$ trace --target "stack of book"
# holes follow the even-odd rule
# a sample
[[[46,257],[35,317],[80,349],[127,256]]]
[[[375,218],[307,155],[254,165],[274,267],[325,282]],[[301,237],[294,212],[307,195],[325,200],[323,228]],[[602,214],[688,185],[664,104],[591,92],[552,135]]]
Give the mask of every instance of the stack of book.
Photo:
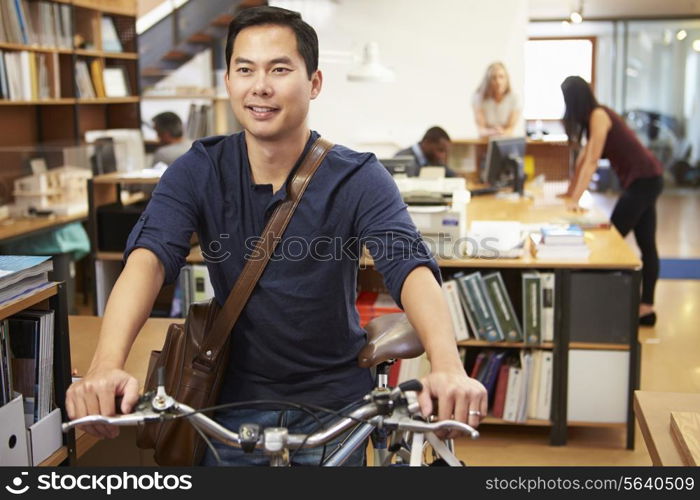
[[[535,350],[522,350],[517,353],[486,349],[478,354],[470,371],[470,376],[480,381],[487,388],[490,412],[492,416],[511,422],[523,422],[529,419],[550,420],[553,371],[553,355],[551,351]]]
[[[48,272],[53,271],[53,264],[50,257],[40,256],[18,256],[4,255],[0,257],[0,305],[2,305],[20,299],[29,294],[51,286],[51,284],[48,279]]]
[[[461,273],[454,274],[453,280],[446,281],[443,287],[447,300],[455,333],[457,340],[466,340],[470,336],[465,324],[469,325],[473,338],[490,342],[506,341],[515,342],[523,340],[521,327],[515,312],[509,295],[499,272],[491,273],[482,277],[480,271],[469,274]],[[464,317],[467,321],[464,325]]]
[[[44,1],[12,0],[0,0],[0,43],[10,43],[45,47],[72,48],[71,36],[73,19],[71,6],[66,3],[62,4]]]
[[[53,363],[54,311],[32,311],[28,310],[0,322],[0,354],[2,358],[0,373],[0,379],[2,383],[2,403],[7,404],[17,392],[23,395],[25,425],[29,426],[47,416],[53,408]]]
[[[590,254],[590,250],[586,244],[583,230],[579,225],[573,224],[568,225],[556,226],[545,226],[541,228],[540,233],[531,233],[531,250],[534,256],[539,260],[587,260]]]

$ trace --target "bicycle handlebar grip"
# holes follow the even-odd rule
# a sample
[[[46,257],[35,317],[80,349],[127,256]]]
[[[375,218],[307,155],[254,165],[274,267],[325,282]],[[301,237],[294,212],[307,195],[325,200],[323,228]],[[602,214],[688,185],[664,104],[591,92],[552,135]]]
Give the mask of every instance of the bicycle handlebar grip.
[[[403,392],[407,391],[411,391],[420,392],[423,388],[422,383],[418,380],[412,379],[399,384],[398,388]]]

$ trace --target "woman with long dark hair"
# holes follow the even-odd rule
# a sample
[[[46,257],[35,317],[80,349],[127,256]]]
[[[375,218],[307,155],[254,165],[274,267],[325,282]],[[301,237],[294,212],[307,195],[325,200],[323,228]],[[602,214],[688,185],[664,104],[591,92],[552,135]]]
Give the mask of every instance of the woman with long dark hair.
[[[576,205],[588,185],[601,157],[607,158],[619,178],[623,191],[611,215],[611,222],[624,238],[632,229],[642,254],[642,285],[639,321],[641,325],[653,325],[657,321],[654,309],[654,291],[659,272],[659,260],[655,237],[656,233],[656,201],[663,188],[662,166],[649,150],[645,148],[619,115],[609,108],[598,103],[588,83],[579,76],[570,76],[564,80],[561,86],[566,106],[563,122],[570,142],[581,148],[576,163],[575,172],[565,196]],[[582,146],[583,135],[588,141]]]

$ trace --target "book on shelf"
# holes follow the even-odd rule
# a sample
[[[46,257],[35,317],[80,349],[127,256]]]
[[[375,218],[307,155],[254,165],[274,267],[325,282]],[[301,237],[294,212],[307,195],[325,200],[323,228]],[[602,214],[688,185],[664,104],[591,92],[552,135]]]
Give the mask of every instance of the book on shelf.
[[[455,280],[449,280],[444,282],[442,286],[444,295],[447,303],[455,336],[457,341],[466,340],[469,338],[469,333],[464,312],[460,300],[458,286]]]
[[[541,357],[539,383],[539,387],[537,401],[537,408],[535,414],[535,418],[545,420],[550,420],[551,413],[553,373],[553,352],[544,350],[541,353]]]
[[[12,372],[10,368],[10,360],[9,329],[9,323],[7,319],[0,320],[0,381],[2,385],[2,393],[0,399],[0,407],[10,402],[15,396],[13,388]]]
[[[10,99],[9,85],[5,63],[5,59],[4,52],[0,49],[0,99]]]
[[[123,47],[112,17],[108,16],[102,16],[101,21],[102,45],[103,52],[123,52]]]
[[[72,14],[70,5],[44,1],[14,0],[0,0],[0,42],[35,46],[71,48],[72,24]]]
[[[483,374],[479,380],[487,390],[488,402],[490,408],[492,406],[495,398],[495,393],[497,381],[504,358],[507,356],[507,351],[503,350],[493,352],[489,357],[486,367]]]
[[[490,354],[493,352],[485,349],[478,352],[470,371],[469,376],[472,378],[479,380],[480,376],[484,373]]]
[[[491,407],[491,412],[494,417],[499,418],[503,418],[506,395],[508,383],[508,376],[511,365],[507,356],[503,361],[500,367],[497,381],[495,391],[493,404]]]
[[[542,301],[541,282],[539,273],[535,272],[524,272],[522,275],[522,299],[523,331],[524,343],[531,345],[536,345],[540,343],[541,339],[541,305]]]
[[[190,106],[186,123],[187,137],[191,139],[196,139],[210,135],[213,128],[212,121],[211,106],[205,104],[200,106],[193,103]]]
[[[430,371],[430,363],[428,359],[427,354],[423,353],[422,355],[415,358],[407,359],[402,359],[399,365],[398,374],[398,378],[397,376],[398,383],[402,383],[406,381],[415,379],[418,380],[427,375]]]
[[[523,389],[523,382],[522,369],[518,360],[514,360],[509,366],[507,385],[502,418],[503,420],[513,422],[518,422],[518,409],[520,394]]]
[[[42,419],[50,413],[53,408],[53,347],[54,311],[41,311],[27,310],[8,318],[10,346],[8,354],[13,375],[13,390],[22,393],[25,405],[25,422],[27,426]]]
[[[13,385],[11,389],[22,394],[24,402],[25,424],[28,426],[40,420],[51,412],[53,400],[53,343],[54,311],[35,311],[29,310],[8,318],[9,350],[5,353],[9,359],[8,363],[12,372],[12,381]]]
[[[75,76],[78,92],[78,98],[95,98],[96,94],[88,67],[87,62],[81,59],[76,62],[75,71]]]
[[[0,305],[8,303],[19,299],[36,291],[49,287],[51,284],[48,280],[48,272],[53,270],[53,264],[50,257],[40,256],[20,256],[2,255],[0,258]]]
[[[101,98],[107,97],[103,75],[103,69],[104,71],[102,60],[95,58],[90,63],[90,67],[91,77],[94,87],[96,97]]]
[[[541,342],[554,342],[555,316],[555,273],[551,272],[540,272],[542,301],[541,302]]]
[[[214,297],[214,292],[213,288],[206,265],[200,264],[190,264],[182,267],[178,280],[178,284],[171,308],[171,317],[186,317],[189,307],[196,302],[202,302]]]
[[[106,97],[127,97],[131,95],[131,92],[125,67],[117,66],[113,67],[105,67],[103,71],[103,80]]]
[[[485,291],[480,271],[467,275],[460,273],[455,274],[454,277],[458,284],[463,306],[467,316],[468,321],[474,333],[475,338],[491,342],[495,342],[503,340],[503,335],[496,320],[492,305]]]
[[[513,305],[504,283],[500,272],[495,272],[484,276],[483,281],[486,293],[493,306],[494,314],[505,340],[511,342],[517,342],[522,341],[522,330],[518,319],[514,310]]]
[[[526,409],[527,418],[537,419],[539,415],[537,414],[539,394],[543,350],[532,350],[531,357],[532,355],[532,371],[530,377],[529,389],[528,394]]]
[[[529,397],[529,394],[532,388],[533,368],[532,359],[532,351],[524,349],[520,351],[522,383],[518,397],[517,421],[522,422],[527,421],[527,413]]]

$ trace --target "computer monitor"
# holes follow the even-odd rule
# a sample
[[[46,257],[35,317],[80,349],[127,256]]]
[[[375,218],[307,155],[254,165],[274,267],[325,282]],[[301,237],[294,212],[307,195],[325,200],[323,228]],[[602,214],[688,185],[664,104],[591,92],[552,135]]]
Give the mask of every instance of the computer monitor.
[[[420,170],[415,160],[412,156],[398,156],[393,158],[379,159],[380,163],[387,169],[392,176],[397,176],[414,177],[418,176],[419,170]]]
[[[482,181],[491,186],[499,188],[508,187],[512,186],[514,191],[522,194],[524,181],[523,161],[526,141],[524,137],[518,137],[514,138],[490,138],[488,145],[485,165],[482,171]]]

